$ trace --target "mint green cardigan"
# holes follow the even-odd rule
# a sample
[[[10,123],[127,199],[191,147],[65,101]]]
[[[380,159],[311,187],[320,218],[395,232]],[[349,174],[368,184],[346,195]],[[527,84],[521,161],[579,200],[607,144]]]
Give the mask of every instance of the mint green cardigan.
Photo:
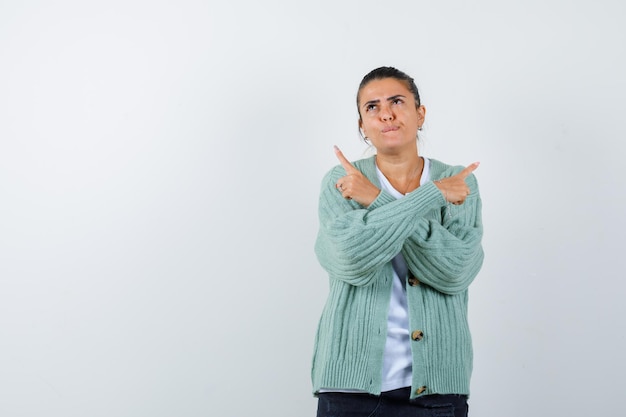
[[[321,389],[357,389],[377,395],[381,392],[383,353],[386,340],[387,315],[393,277],[391,259],[401,251],[409,268],[420,283],[406,286],[409,315],[410,334],[416,331],[419,337],[411,341],[412,355],[412,398],[430,394],[469,394],[470,377],[472,369],[472,346],[467,317],[468,288],[478,272],[483,262],[481,204],[476,178],[471,174],[466,180],[472,192],[461,206],[447,205],[442,194],[432,181],[428,182],[398,201],[384,190],[367,209],[352,200],[345,200],[335,188],[336,181],[346,174],[340,165],[329,171],[323,179],[319,203],[320,226],[315,246],[315,252],[321,265],[329,274],[329,294],[318,327],[315,343],[312,371],[313,390],[315,394]],[[464,167],[452,167],[431,158],[430,180],[445,178],[457,173]],[[354,162],[355,166],[373,183],[380,188],[376,172],[375,156]]]

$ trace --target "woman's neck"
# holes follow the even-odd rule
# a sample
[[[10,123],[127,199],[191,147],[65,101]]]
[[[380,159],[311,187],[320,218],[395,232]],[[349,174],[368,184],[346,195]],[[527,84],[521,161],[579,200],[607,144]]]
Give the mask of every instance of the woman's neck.
[[[376,155],[376,164],[380,170],[389,181],[395,189],[404,194],[410,192],[419,187],[422,171],[423,173],[424,162],[417,152],[414,153],[401,155]]]

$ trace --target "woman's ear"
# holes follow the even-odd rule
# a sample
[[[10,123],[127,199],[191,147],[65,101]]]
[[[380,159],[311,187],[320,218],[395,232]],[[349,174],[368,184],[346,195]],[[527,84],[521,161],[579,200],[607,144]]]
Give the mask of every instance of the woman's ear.
[[[424,105],[420,105],[417,109],[418,121],[418,126],[422,126],[425,120],[426,109]]]

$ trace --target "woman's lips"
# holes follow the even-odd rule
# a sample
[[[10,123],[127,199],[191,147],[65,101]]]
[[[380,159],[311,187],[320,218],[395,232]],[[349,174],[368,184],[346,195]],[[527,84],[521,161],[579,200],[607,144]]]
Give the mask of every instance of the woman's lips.
[[[382,131],[382,133],[386,133],[392,131],[397,131],[398,129],[398,127],[396,126],[388,126],[390,127],[385,127]]]

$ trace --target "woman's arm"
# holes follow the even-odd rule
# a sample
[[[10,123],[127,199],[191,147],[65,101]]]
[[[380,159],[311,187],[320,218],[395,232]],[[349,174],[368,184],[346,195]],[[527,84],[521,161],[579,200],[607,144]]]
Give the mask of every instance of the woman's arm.
[[[432,182],[424,185],[400,200],[396,200],[387,193],[383,192],[366,208],[351,200],[346,200],[336,188],[336,183],[346,172],[339,166],[329,172],[323,180],[319,204],[319,215],[320,227],[315,247],[316,254],[320,263],[329,273],[331,277],[342,280],[353,285],[370,285],[377,275],[377,270],[400,252],[408,237],[419,232],[424,226],[424,220],[417,214],[440,208],[446,204],[442,194]]]
[[[442,211],[442,223],[432,220],[420,219],[415,230],[406,240],[402,248],[402,252],[409,268],[420,282],[430,286],[441,292],[448,294],[455,294],[466,290],[477,274],[482,264],[484,255],[481,243],[483,232],[481,213],[482,205],[475,176],[471,175],[466,179],[470,189],[470,194],[462,205],[448,207]]]

